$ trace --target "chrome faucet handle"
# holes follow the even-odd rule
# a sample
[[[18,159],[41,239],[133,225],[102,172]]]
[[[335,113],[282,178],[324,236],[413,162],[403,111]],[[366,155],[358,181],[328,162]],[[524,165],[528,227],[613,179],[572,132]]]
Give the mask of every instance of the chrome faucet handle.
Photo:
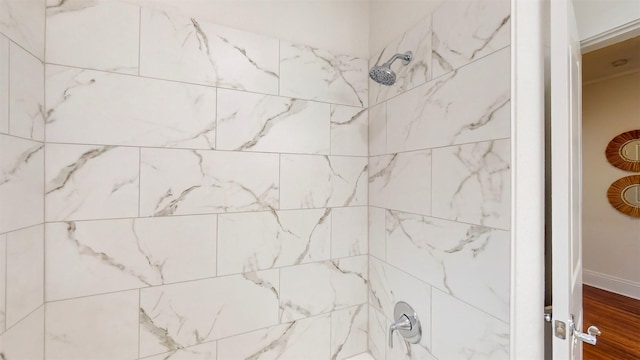
[[[395,322],[389,327],[389,347],[393,349],[393,332],[398,331],[409,343],[418,343],[421,338],[421,326],[417,314],[410,305],[401,301],[395,304],[394,314]]]
[[[396,322],[391,325],[389,329],[389,347],[393,349],[393,335],[394,331],[399,330],[411,331],[412,325],[411,321],[409,318],[406,314],[403,314],[400,318],[396,320]]]

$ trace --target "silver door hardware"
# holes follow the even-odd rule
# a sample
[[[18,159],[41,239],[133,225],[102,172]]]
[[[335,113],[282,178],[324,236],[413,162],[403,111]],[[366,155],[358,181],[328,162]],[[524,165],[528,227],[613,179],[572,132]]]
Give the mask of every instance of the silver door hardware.
[[[552,306],[550,305],[544,307],[544,318],[545,322],[550,323],[552,322]]]
[[[555,322],[555,336],[561,339],[565,340],[566,338],[566,325],[564,322],[557,320]]]
[[[421,325],[417,314],[410,305],[405,302],[401,301],[395,304],[394,313],[395,322],[389,327],[389,347],[393,349],[393,334],[395,330],[406,339],[409,343],[418,343],[421,338]]]
[[[577,330],[573,315],[571,315],[567,325],[563,322],[556,320],[555,323],[555,336],[563,340],[567,338],[567,331],[569,332],[568,336],[574,335],[577,339],[581,341],[592,345],[596,345],[597,341],[597,336],[601,336],[601,331],[595,326],[591,326],[587,329],[587,333],[583,333]]]

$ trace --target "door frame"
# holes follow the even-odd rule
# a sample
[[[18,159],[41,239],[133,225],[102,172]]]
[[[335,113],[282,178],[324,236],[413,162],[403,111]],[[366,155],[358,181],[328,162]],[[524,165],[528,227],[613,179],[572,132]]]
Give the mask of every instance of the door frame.
[[[531,358],[544,359],[544,326],[543,315],[545,286],[544,282],[545,194],[545,56],[549,48],[547,0],[511,0],[511,191],[511,266],[510,323],[510,359],[514,360]],[[640,18],[580,41],[582,53],[595,50],[640,35]]]

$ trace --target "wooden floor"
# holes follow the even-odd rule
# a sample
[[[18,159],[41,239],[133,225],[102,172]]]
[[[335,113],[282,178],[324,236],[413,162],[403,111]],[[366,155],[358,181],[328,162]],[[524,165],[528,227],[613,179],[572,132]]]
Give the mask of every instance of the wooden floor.
[[[585,285],[583,291],[584,324],[582,331],[585,332],[590,325],[597,325],[603,334],[598,338],[596,347],[588,344],[583,344],[583,360],[640,360],[640,301]]]

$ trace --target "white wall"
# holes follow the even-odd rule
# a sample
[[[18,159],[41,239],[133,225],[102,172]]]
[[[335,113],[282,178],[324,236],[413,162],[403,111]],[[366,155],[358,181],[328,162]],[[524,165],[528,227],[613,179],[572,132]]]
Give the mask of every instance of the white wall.
[[[370,3],[369,47],[371,56],[380,52],[382,48],[402,34],[408,28],[410,28],[441,4],[445,0],[371,0]]]
[[[611,183],[620,178],[634,174],[616,168],[608,163],[604,153],[609,140],[623,132],[640,128],[640,72],[630,74],[586,85],[583,89],[583,164],[584,178],[583,257],[585,274],[584,279],[585,283],[640,298],[640,223],[640,219],[627,216],[617,211],[608,203],[606,192]]]
[[[636,0],[574,0],[574,5],[578,26],[580,40],[584,40],[636,20],[640,19],[640,3]]]
[[[343,54],[367,58],[369,57],[369,1],[365,0],[221,0],[181,0],[178,7],[176,0],[134,0],[148,5],[158,3],[164,8],[177,8],[186,13],[197,13],[198,17],[219,24],[239,29],[328,50]]]

